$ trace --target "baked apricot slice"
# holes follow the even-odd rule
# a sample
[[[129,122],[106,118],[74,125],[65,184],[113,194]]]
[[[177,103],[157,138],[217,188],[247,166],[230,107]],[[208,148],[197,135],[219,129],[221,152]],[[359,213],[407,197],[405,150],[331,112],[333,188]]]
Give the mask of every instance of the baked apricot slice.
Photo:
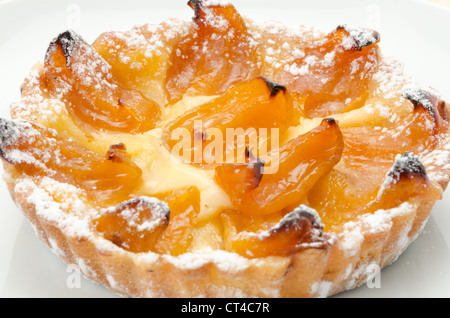
[[[343,149],[343,140],[337,122],[332,119],[324,119],[319,126],[307,133],[289,141],[280,148],[278,160],[272,164],[278,166],[272,170],[276,173],[267,174],[263,172],[261,177],[259,177],[261,165],[249,164],[226,164],[216,167],[216,181],[229,196],[235,208],[245,214],[255,216],[268,215],[287,208],[301,204],[306,198],[308,192],[321,176],[329,172],[340,160]]]
[[[91,129],[112,132],[142,133],[154,127],[156,121],[159,117],[161,111],[158,105],[151,100],[144,98],[139,92],[123,89],[120,84],[114,80],[110,71],[110,65],[80,36],[72,31],[65,31],[52,41],[47,51],[44,66],[44,83],[51,94],[59,99],[63,100],[69,113],[75,118],[77,123]]]
[[[276,129],[277,137],[283,134],[295,119],[296,112],[292,103],[287,103],[286,90],[283,86],[274,83],[263,77],[257,78],[234,85],[226,93],[206,103],[194,108],[171,123],[167,129],[166,137],[167,143],[173,154],[178,155],[190,163],[201,164],[205,166],[213,166],[218,163],[224,162],[228,158],[237,158],[236,150],[240,147],[243,153],[246,146],[243,141],[239,141],[238,136],[252,138],[256,138],[256,142],[247,141],[247,146],[252,145],[258,147],[260,143],[272,137],[272,129]],[[254,149],[256,155],[258,149]]]
[[[318,211],[326,227],[326,231],[355,219],[359,215],[372,213],[380,209],[387,209],[394,208],[416,196],[420,193],[421,197],[428,197],[434,200],[438,199],[439,190],[429,182],[426,169],[417,156],[407,151],[401,155],[397,155],[394,162],[390,167],[383,164],[366,165],[357,169],[352,168],[349,174],[345,168],[335,169],[318,181],[308,194],[308,202],[311,207]]]
[[[216,169],[216,178],[221,178],[221,176],[227,176],[227,181],[229,186],[226,191],[232,197],[236,197],[244,193],[254,190],[260,185],[263,175],[265,162],[258,157],[255,157],[248,148],[245,152],[246,162],[238,164],[225,164],[217,168]],[[225,186],[223,186],[224,190]]]
[[[142,170],[132,162],[126,153],[125,145],[121,144],[111,146],[106,155],[91,151],[72,141],[66,139],[58,135],[55,131],[30,122],[15,121],[0,119],[0,133],[1,137],[0,152],[2,159],[13,165],[19,170],[31,176],[41,177],[48,176],[58,181],[75,185],[83,189],[99,202],[107,202],[112,201],[119,202],[129,199],[129,194],[141,184]]]
[[[382,163],[368,163],[352,166],[342,165],[342,160],[339,168],[335,168],[320,178],[308,193],[307,197],[309,206],[318,212],[325,226],[325,232],[333,231],[335,227],[339,226],[363,213],[367,205],[377,198],[379,187],[383,182],[386,174],[389,169],[389,165]]]
[[[302,205],[281,217],[278,214],[264,217],[251,217],[236,211],[226,211],[221,214],[221,218],[224,225],[224,249],[246,257],[257,258],[271,256],[286,256],[291,254],[306,246],[312,246],[319,247],[324,245],[326,241],[323,231],[323,225],[317,212],[304,205]]]
[[[377,68],[379,57],[378,50],[379,34],[375,31],[367,29],[344,26],[340,26],[313,45],[301,49],[302,54],[298,57],[278,76],[274,80],[283,83],[288,89],[307,96],[304,108],[305,114],[308,118],[325,117],[338,113],[352,110],[363,106],[369,95],[369,84]]]
[[[97,232],[101,233],[105,239],[126,250],[136,253],[141,253],[154,250],[155,245],[168,225],[171,212],[167,204],[153,197],[139,197],[121,203],[114,207],[106,209],[100,212],[100,216],[93,219],[92,223]]]
[[[171,66],[168,72],[166,87],[172,100],[177,100],[184,94],[206,95],[210,96],[223,93],[232,85],[244,80],[252,78],[258,74],[256,64],[257,57],[255,48],[248,32],[245,22],[235,8],[230,4],[225,5],[209,4],[205,1],[199,0],[191,0],[187,3],[195,11],[194,21],[191,32],[179,42],[172,54]]]
[[[165,193],[156,194],[150,197],[144,196],[125,201],[116,206],[101,211],[99,216],[95,217],[92,221],[94,228],[107,239],[123,249],[136,253],[142,253],[151,251],[163,254],[178,255],[186,252],[192,241],[193,230],[196,217],[200,209],[200,192],[195,186],[190,188],[175,190]]]
[[[162,254],[179,255],[187,252],[193,238],[193,233],[197,215],[200,211],[200,192],[197,187],[193,186],[188,188],[171,191],[166,193],[157,194],[154,196],[167,203],[171,211],[170,219],[167,227],[155,246],[155,251]]]
[[[166,21],[156,25],[147,25],[137,26],[126,32],[107,32],[100,35],[94,42],[92,46],[98,53],[111,67],[111,73],[114,79],[121,83],[125,89],[139,92],[145,97],[156,102],[158,105],[166,105],[168,101],[168,97],[165,87],[166,78],[169,65],[169,61],[173,48],[183,35],[185,27],[179,22],[175,21]]]
[[[401,155],[397,155],[394,164],[388,173],[382,185],[379,190],[377,197],[365,207],[365,213],[373,212],[379,209],[388,209],[396,207],[404,202],[408,202],[410,199],[419,195],[434,201],[439,199],[440,191],[431,184],[428,178],[427,172],[425,167],[417,156],[410,152],[406,152]]]
[[[418,113],[423,114],[431,123],[432,130],[433,135],[444,133],[448,130],[449,120],[449,116],[447,110],[445,101],[435,94],[429,90],[418,87],[409,87],[403,92],[403,97],[411,101],[414,107],[414,111]],[[424,125],[422,122],[418,124]]]
[[[394,127],[387,125],[386,127],[376,126],[350,127],[342,129],[346,146],[344,152],[343,157],[351,161],[364,161],[375,158],[379,161],[392,162],[398,154],[408,152],[418,153],[425,150],[434,148],[437,144],[439,140],[439,136],[448,130],[448,116],[444,101],[427,90],[420,89],[406,90],[404,96],[412,102],[411,112],[405,116],[397,119],[398,124]]]

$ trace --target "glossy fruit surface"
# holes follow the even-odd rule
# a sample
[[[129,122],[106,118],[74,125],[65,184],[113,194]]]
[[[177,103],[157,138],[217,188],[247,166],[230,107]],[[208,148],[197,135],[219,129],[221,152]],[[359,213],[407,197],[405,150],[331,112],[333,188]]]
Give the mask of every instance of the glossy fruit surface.
[[[286,143],[279,150],[279,158],[274,163],[276,173],[260,175],[260,165],[257,170],[253,164],[226,164],[216,168],[216,180],[230,197],[235,207],[242,212],[249,215],[267,215],[301,203],[306,197],[308,191],[320,177],[327,173],[339,162],[343,148],[342,136],[337,123],[331,119],[325,119],[317,128]],[[245,179],[240,179],[239,176],[245,176]],[[259,182],[254,183],[255,177]]]
[[[237,211],[225,211],[221,215],[225,230],[225,248],[246,257],[254,258],[272,256],[285,256],[294,253],[300,249],[312,243],[316,244],[316,248],[326,241],[323,235],[323,226],[318,215],[314,210],[303,205],[290,212],[283,216],[279,214],[273,214],[269,216],[263,216],[253,217],[244,215]]]
[[[105,32],[91,46],[73,31],[63,32],[50,43],[43,65],[37,65],[23,87],[23,102],[11,112],[14,117],[25,121],[0,119],[0,155],[14,174],[30,177],[37,183],[46,178],[76,186],[83,194],[82,201],[98,209],[90,221],[95,231],[120,248],[133,253],[153,252],[173,256],[209,249],[222,249],[250,258],[293,255],[303,248],[327,248],[329,235],[342,232],[346,225],[365,215],[410,204],[420,206],[439,198],[442,185],[432,182],[427,170],[434,167],[424,160],[430,152],[443,148],[443,137],[448,135],[448,105],[430,89],[411,87],[396,65],[381,57],[379,50],[380,35],[376,31],[342,25],[327,33],[302,30],[296,33],[275,24],[259,26],[241,16],[233,6],[220,1],[189,0],[188,4],[194,12],[193,20],[186,22],[168,21],[158,25],[136,26],[130,32]]]
[[[46,55],[44,69],[44,83],[51,94],[63,100],[69,113],[74,117],[78,124],[86,128],[111,132],[122,132],[141,133],[153,128],[156,121],[159,117],[161,111],[158,105],[153,101],[143,97],[140,92],[124,89],[119,82],[115,81],[110,71],[110,65],[88,44],[77,34],[72,31],[66,31],[58,36],[50,45]]]
[[[100,216],[92,221],[93,225],[98,232],[102,234],[105,239],[126,250],[136,253],[140,253],[152,251],[155,245],[168,225],[169,221],[170,211],[169,207],[164,202],[152,197],[139,197],[122,203],[115,207],[110,208],[102,212]]]
[[[164,254],[179,255],[187,252],[193,238],[196,219],[200,210],[200,191],[195,187],[176,190],[166,193],[156,194],[155,196],[167,203],[171,211],[170,219],[168,226],[160,238],[155,247],[156,251]]]
[[[209,5],[202,1],[192,0],[188,4],[195,11],[194,23],[190,32],[179,43],[172,54],[171,67],[168,72],[166,86],[172,100],[179,99],[182,94],[209,95],[215,95],[223,93],[232,85],[244,80],[250,79],[258,74],[256,48],[250,40],[245,22],[233,5]]]
[[[237,152],[240,148],[242,156],[246,148],[254,148],[257,155],[258,147],[269,140],[275,128],[277,139],[285,133],[291,122],[295,121],[296,115],[293,103],[288,102],[285,88],[262,77],[257,78],[234,85],[224,94],[204,104],[197,106],[176,119],[168,128],[166,137],[167,143],[172,152],[178,155],[188,162],[208,166],[230,161],[228,158],[237,158]],[[180,148],[183,152],[179,151],[178,145],[186,145],[187,141],[187,147]]]
[[[28,175],[39,177],[48,176],[60,182],[76,185],[86,191],[92,198],[96,198],[99,202],[122,201],[130,197],[130,195],[141,183],[142,170],[134,164],[126,152],[124,144],[112,145],[106,154],[101,154],[91,151],[72,141],[62,138],[53,130],[27,122],[12,121],[1,119],[0,124],[0,129],[2,133],[1,152],[3,159]]]

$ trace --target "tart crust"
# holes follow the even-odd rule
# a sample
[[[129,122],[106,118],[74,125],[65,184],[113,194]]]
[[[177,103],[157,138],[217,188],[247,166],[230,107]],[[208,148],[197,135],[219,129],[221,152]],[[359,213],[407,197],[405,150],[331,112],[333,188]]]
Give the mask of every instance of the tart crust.
[[[76,229],[71,212],[47,196],[42,194],[43,188],[28,178],[22,179],[13,166],[5,165],[5,179],[13,199],[31,223],[39,238],[67,264],[75,267],[88,279],[105,286],[118,295],[136,297],[208,297],[213,298],[244,297],[281,298],[302,297],[328,297],[360,286],[373,276],[376,269],[381,269],[395,261],[424,228],[434,204],[416,197],[395,208],[362,216],[353,222],[347,223],[343,232],[333,237],[331,244],[318,248],[306,248],[290,256],[249,259],[224,251],[208,251],[201,253],[188,253],[177,256],[160,255],[153,253],[137,254],[126,251],[82,227]],[[431,177],[435,171],[450,173],[447,166],[429,166]],[[446,188],[448,180],[439,178],[442,189]],[[424,161],[433,162],[433,156]],[[444,147],[443,152],[449,152]]]
[[[67,264],[75,267],[87,278],[107,287],[118,295],[137,297],[299,297],[326,297],[363,285],[374,272],[370,267],[375,265],[381,268],[393,262],[419,234],[425,225],[434,202],[421,202],[419,197],[411,202],[406,202],[397,208],[368,215],[353,223],[338,237],[332,245],[321,248],[309,248],[287,257],[271,257],[260,259],[248,259],[223,251],[213,251],[203,254],[185,254],[176,257],[153,254],[135,254],[119,248],[97,237],[83,233],[69,233],[64,228],[67,220],[52,220],[47,217],[47,213],[29,199],[37,189],[32,183],[24,186],[10,179],[8,184],[12,197],[33,226],[38,236],[42,240]],[[59,211],[60,216],[67,216],[69,211]],[[373,222],[378,216],[380,220]]]
[[[95,208],[86,206],[80,199],[82,195],[76,187],[59,183],[49,178],[32,177],[23,174],[10,163],[4,162],[5,180],[14,201],[30,222],[41,240],[66,263],[79,269],[85,277],[107,287],[119,295],[135,297],[290,297],[328,297],[364,284],[374,273],[374,269],[381,269],[395,261],[399,256],[420,233],[425,225],[435,202],[419,195],[394,208],[363,215],[350,222],[344,223],[337,233],[328,233],[327,243],[319,246],[307,245],[295,253],[288,256],[273,256],[262,258],[247,258],[227,251],[212,249],[185,253],[178,256],[164,255],[153,253],[133,253],[117,246],[91,230],[83,220],[82,215],[96,213]],[[433,151],[421,155],[420,160],[425,166],[430,183],[437,185],[442,195],[448,184],[450,172],[450,134],[448,132]],[[21,105],[12,105],[12,114],[19,114]],[[27,84],[32,91],[34,85],[31,81]]]

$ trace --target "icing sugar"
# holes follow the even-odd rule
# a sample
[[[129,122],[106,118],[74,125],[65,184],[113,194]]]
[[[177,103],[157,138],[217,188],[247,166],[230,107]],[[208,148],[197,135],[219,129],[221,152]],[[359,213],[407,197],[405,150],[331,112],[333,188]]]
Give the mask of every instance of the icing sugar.
[[[109,80],[112,80],[111,66],[79,35],[73,31],[69,30],[61,34],[53,40],[46,55],[46,63],[52,63],[51,54],[56,50],[58,43],[63,50],[66,60],[67,67],[71,70],[75,78],[80,81],[81,85],[88,87],[93,87],[97,90],[101,90],[111,98],[113,98],[113,93],[119,88]],[[59,78],[60,86],[58,88],[62,94],[70,88],[72,84],[70,80],[66,80]]]
[[[120,215],[127,221],[128,225],[134,228],[138,231],[151,231],[153,230],[169,219],[170,209],[166,203],[156,198],[150,197],[139,197],[122,203],[117,206],[111,207],[102,211],[101,213],[114,213],[119,211]],[[140,212],[144,211],[151,211],[151,218],[142,220]]]
[[[92,233],[87,220],[88,219],[81,216],[88,214],[90,209],[78,198],[82,196],[81,190],[71,185],[57,182],[50,178],[44,177],[39,185],[28,178],[20,180],[15,187],[15,191],[19,193],[30,193],[26,201],[35,206],[37,215],[44,218],[48,221],[54,222],[70,236],[75,237],[91,237]],[[57,202],[52,194],[60,190],[66,194],[64,202]],[[70,213],[67,213],[67,205],[70,205]]]
[[[394,165],[393,166],[386,176],[385,181],[381,188],[380,193],[387,187],[392,184],[397,183],[402,175],[419,175],[427,178],[427,174],[425,166],[422,164],[418,156],[410,152],[406,152],[405,154],[398,154],[395,159]]]
[[[205,5],[212,6],[225,6],[230,4],[231,3],[230,0],[204,0],[202,1]]]
[[[225,252],[227,251],[206,249],[195,253],[187,253],[177,256],[163,255],[162,257],[167,261],[173,264],[180,269],[188,269],[192,270],[201,268],[209,263],[214,263],[219,269],[231,274],[232,273],[241,272],[248,268],[251,263],[257,263],[257,261],[249,262],[248,259],[233,253]]]
[[[348,32],[350,36],[353,41],[350,40],[348,38],[345,40],[343,45],[345,49],[352,49],[354,46],[353,40],[356,41],[358,48],[363,48],[376,42],[379,40],[379,35],[374,31],[359,27],[348,25],[343,25],[344,29]]]
[[[311,208],[301,204],[298,208],[294,209],[294,211],[285,215],[280,221],[280,222],[269,230],[259,233],[258,236],[261,240],[272,235],[272,233],[282,230],[284,228],[292,226],[296,227],[300,224],[301,220],[306,219],[310,221],[313,234],[313,239],[321,240],[322,235],[322,231],[324,226],[320,217],[317,211]]]
[[[408,84],[410,85],[406,85],[403,91],[403,97],[412,100],[415,104],[420,104],[426,108],[431,112],[434,113],[434,110],[432,102],[430,100],[430,96],[433,95],[438,96],[436,92],[432,92],[428,89],[424,89],[415,84]]]
[[[58,153],[51,154],[47,151],[48,145],[53,143],[54,139],[41,140],[38,132],[32,127],[31,123],[23,121],[11,121],[0,118],[0,132],[1,136],[0,145],[0,150],[3,157],[9,162],[15,164],[30,164],[49,172],[49,174],[55,174],[46,167],[45,163],[49,161],[53,156],[58,157]],[[22,150],[15,148],[9,148],[25,138],[28,142],[37,144],[37,148]]]
[[[314,283],[312,287],[312,290],[314,294],[317,294],[317,298],[327,298],[330,293],[333,283],[331,282],[326,281],[322,281],[320,282]]]

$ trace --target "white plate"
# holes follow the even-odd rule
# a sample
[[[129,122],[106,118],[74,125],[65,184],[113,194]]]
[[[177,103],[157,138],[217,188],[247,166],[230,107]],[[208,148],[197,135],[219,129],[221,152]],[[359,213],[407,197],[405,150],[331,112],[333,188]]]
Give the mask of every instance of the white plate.
[[[241,13],[257,21],[278,20],[290,25],[304,24],[317,26],[325,31],[331,30],[341,23],[372,27],[380,31],[382,38],[381,46],[384,54],[397,57],[405,62],[406,70],[423,84],[433,86],[440,91],[445,99],[450,100],[450,86],[448,78],[450,71],[450,10],[422,1],[403,0],[391,1],[364,0],[356,1],[310,0],[306,1],[290,0],[234,0],[234,4]],[[0,117],[9,117],[9,104],[19,98],[19,87],[32,65],[43,57],[50,40],[59,33],[69,28],[75,29],[91,42],[105,30],[126,30],[138,23],[155,23],[174,16],[186,19],[192,18],[192,11],[186,4],[187,0],[166,0],[162,1],[134,0],[121,1],[49,0],[0,0]],[[0,297],[116,297],[111,292],[81,277],[56,257],[35,235],[29,224],[14,205],[4,184],[0,182],[0,201],[2,205],[0,215]],[[336,297],[450,297],[450,291],[450,193],[446,193],[443,200],[437,203],[427,226],[422,234],[395,263],[384,269],[379,277],[372,281],[371,288],[366,286],[341,294]]]

